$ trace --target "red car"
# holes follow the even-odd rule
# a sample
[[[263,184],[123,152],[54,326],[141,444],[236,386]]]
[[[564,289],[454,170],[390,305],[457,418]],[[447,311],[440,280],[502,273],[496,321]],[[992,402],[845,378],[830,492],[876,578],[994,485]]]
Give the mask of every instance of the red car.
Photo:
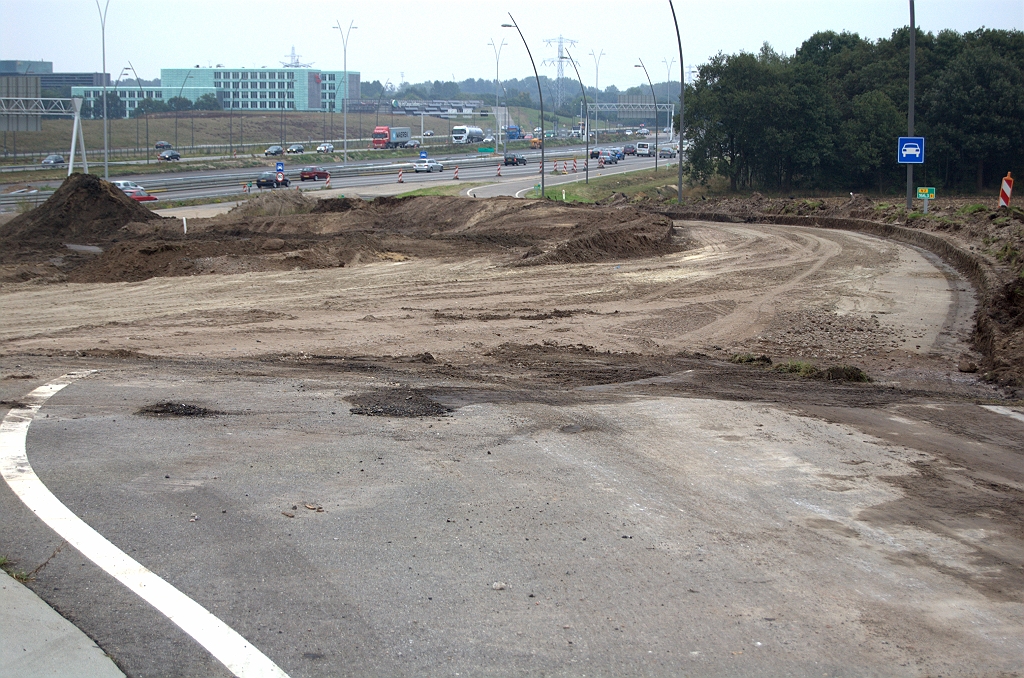
[[[157,201],[158,198],[149,194],[141,188],[127,188],[123,189],[125,194],[132,199],[140,202],[149,201]]]
[[[312,166],[302,168],[300,175],[300,181],[312,180],[315,181],[322,180],[326,180],[330,175],[328,171],[320,167]]]

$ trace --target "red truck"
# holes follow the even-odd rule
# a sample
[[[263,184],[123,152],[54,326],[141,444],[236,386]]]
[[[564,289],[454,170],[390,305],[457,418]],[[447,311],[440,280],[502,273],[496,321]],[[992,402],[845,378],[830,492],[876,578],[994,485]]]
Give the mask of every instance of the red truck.
[[[412,139],[411,132],[411,128],[402,127],[376,126],[372,136],[372,144],[374,149],[387,149],[403,147],[408,142]]]

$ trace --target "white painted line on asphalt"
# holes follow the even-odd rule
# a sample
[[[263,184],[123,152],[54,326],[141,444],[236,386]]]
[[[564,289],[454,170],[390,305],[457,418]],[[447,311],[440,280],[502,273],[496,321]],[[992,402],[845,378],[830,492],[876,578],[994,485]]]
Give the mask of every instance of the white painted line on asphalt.
[[[52,494],[35,473],[27,457],[26,446],[27,433],[35,415],[48,399],[77,379],[87,376],[95,371],[70,372],[36,389],[24,397],[22,406],[12,407],[0,424],[0,473],[17,496],[46,524],[93,562],[157,609],[205,648],[238,678],[259,677],[287,677],[286,673],[244,638],[200,605],[120,550],[77,516]]]
[[[1021,422],[1024,422],[1024,415],[1009,408],[1001,406],[986,405],[982,405],[983,408],[996,413],[1008,416]]]

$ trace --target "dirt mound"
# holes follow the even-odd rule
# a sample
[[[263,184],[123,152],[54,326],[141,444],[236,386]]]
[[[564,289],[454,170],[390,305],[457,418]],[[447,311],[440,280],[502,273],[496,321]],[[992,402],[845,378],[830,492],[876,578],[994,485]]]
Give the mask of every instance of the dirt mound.
[[[626,224],[606,229],[599,229],[571,239],[542,254],[534,255],[530,250],[524,257],[522,265],[535,265],[553,263],[589,263],[606,260],[644,257],[661,255],[677,250],[672,238],[673,228],[670,220],[664,219],[651,222],[632,224]]]
[[[301,191],[297,190],[276,190],[264,192],[252,197],[231,210],[218,220],[225,222],[238,222],[260,217],[275,216],[280,216],[309,213],[318,202],[306,198]]]
[[[36,208],[0,226],[0,243],[11,244],[2,248],[9,251],[24,244],[31,244],[38,247],[62,248],[64,243],[87,243],[108,242],[116,237],[119,231],[128,223],[154,221],[162,218],[125,195],[123,191],[93,175],[76,173],[67,178],[48,200]]]

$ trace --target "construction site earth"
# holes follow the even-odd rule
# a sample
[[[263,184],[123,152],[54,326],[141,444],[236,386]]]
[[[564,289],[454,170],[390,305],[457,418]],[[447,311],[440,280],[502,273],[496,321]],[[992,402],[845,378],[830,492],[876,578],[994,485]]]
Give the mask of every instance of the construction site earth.
[[[1024,307],[1021,278],[1022,212],[939,201],[926,218],[860,197],[820,200],[748,198],[670,200],[671,193],[585,205],[505,198],[427,197],[311,200],[297,191],[278,190],[208,219],[163,218],[94,176],[73,175],[45,204],[0,225],[0,415],[18,407],[28,392],[69,372],[93,370],[45,403],[27,434],[28,459],[50,492],[103,536],[225,622],[290,675],[777,675],[1020,676],[1024,651]],[[128,675],[232,675],[203,646],[70,547],[4,486],[0,492],[0,554],[32,574],[27,585],[95,640]]]

